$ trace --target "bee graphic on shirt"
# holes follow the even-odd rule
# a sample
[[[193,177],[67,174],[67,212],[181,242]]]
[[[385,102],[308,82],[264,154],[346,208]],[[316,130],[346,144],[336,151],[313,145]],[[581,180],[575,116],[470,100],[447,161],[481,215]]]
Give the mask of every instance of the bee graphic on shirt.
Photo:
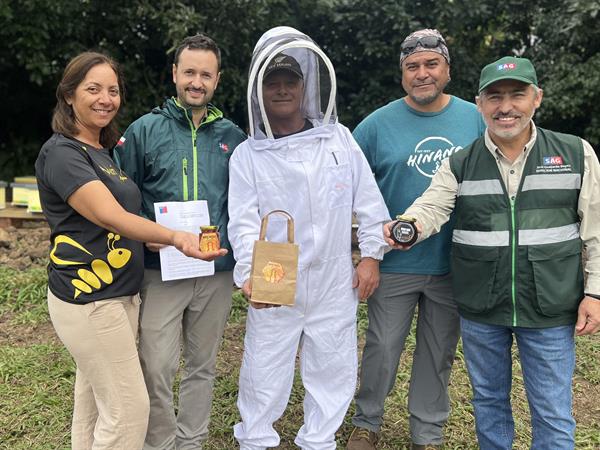
[[[131,251],[124,248],[115,247],[115,243],[121,239],[120,235],[112,233],[108,233],[107,238],[107,244],[108,252],[106,256],[106,261],[99,258],[94,259],[89,265],[83,261],[70,261],[59,258],[56,254],[59,245],[65,245],[79,249],[84,253],[93,257],[93,254],[80,244],[73,239],[65,235],[58,235],[54,241],[54,246],[50,254],[50,258],[55,264],[68,266],[75,265],[87,265],[77,270],[77,278],[70,280],[75,289],[73,298],[76,299],[82,292],[88,294],[101,288],[102,284],[109,285],[113,283],[113,269],[120,269],[126,265],[131,258]]]
[[[119,180],[122,182],[126,181],[128,178],[124,172],[120,169],[118,169],[118,172],[113,166],[105,167],[101,166],[103,165],[98,165],[102,171],[111,176],[118,176]]]

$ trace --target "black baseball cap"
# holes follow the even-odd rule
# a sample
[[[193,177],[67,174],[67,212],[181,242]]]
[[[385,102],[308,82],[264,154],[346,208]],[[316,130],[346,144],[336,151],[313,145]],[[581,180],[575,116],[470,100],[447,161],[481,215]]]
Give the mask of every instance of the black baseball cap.
[[[292,72],[300,78],[303,79],[303,74],[300,66],[296,59],[291,56],[287,55],[283,53],[278,54],[272,58],[264,72],[264,78],[265,78],[272,73],[279,70],[284,70]]]

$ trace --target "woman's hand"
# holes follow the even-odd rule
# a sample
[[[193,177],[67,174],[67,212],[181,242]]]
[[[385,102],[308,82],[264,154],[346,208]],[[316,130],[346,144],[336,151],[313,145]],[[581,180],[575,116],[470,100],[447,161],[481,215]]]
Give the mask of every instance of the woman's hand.
[[[197,234],[181,231],[175,231],[173,237],[173,245],[180,251],[187,256],[207,261],[212,261],[220,257],[224,256],[228,253],[228,249],[220,249],[216,251],[203,252],[199,250],[199,238]]]

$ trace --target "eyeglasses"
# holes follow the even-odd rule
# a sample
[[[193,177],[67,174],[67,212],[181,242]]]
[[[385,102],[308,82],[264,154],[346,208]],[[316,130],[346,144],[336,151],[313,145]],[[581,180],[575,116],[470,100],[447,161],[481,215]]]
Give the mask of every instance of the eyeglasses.
[[[446,47],[446,42],[442,38],[435,36],[428,35],[430,36],[426,36],[405,41],[401,45],[401,52],[406,54],[410,53],[419,45],[423,48],[431,49],[436,48],[442,43]]]

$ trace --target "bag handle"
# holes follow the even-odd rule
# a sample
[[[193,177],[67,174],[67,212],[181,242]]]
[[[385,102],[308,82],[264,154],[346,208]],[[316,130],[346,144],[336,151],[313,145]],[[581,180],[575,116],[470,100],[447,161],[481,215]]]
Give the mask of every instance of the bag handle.
[[[260,232],[259,236],[259,240],[264,241],[266,236],[267,227],[268,219],[271,214],[279,214],[285,216],[287,220],[287,232],[288,242],[292,244],[294,243],[294,224],[292,216],[287,212],[283,210],[273,210],[268,213],[262,218]]]

